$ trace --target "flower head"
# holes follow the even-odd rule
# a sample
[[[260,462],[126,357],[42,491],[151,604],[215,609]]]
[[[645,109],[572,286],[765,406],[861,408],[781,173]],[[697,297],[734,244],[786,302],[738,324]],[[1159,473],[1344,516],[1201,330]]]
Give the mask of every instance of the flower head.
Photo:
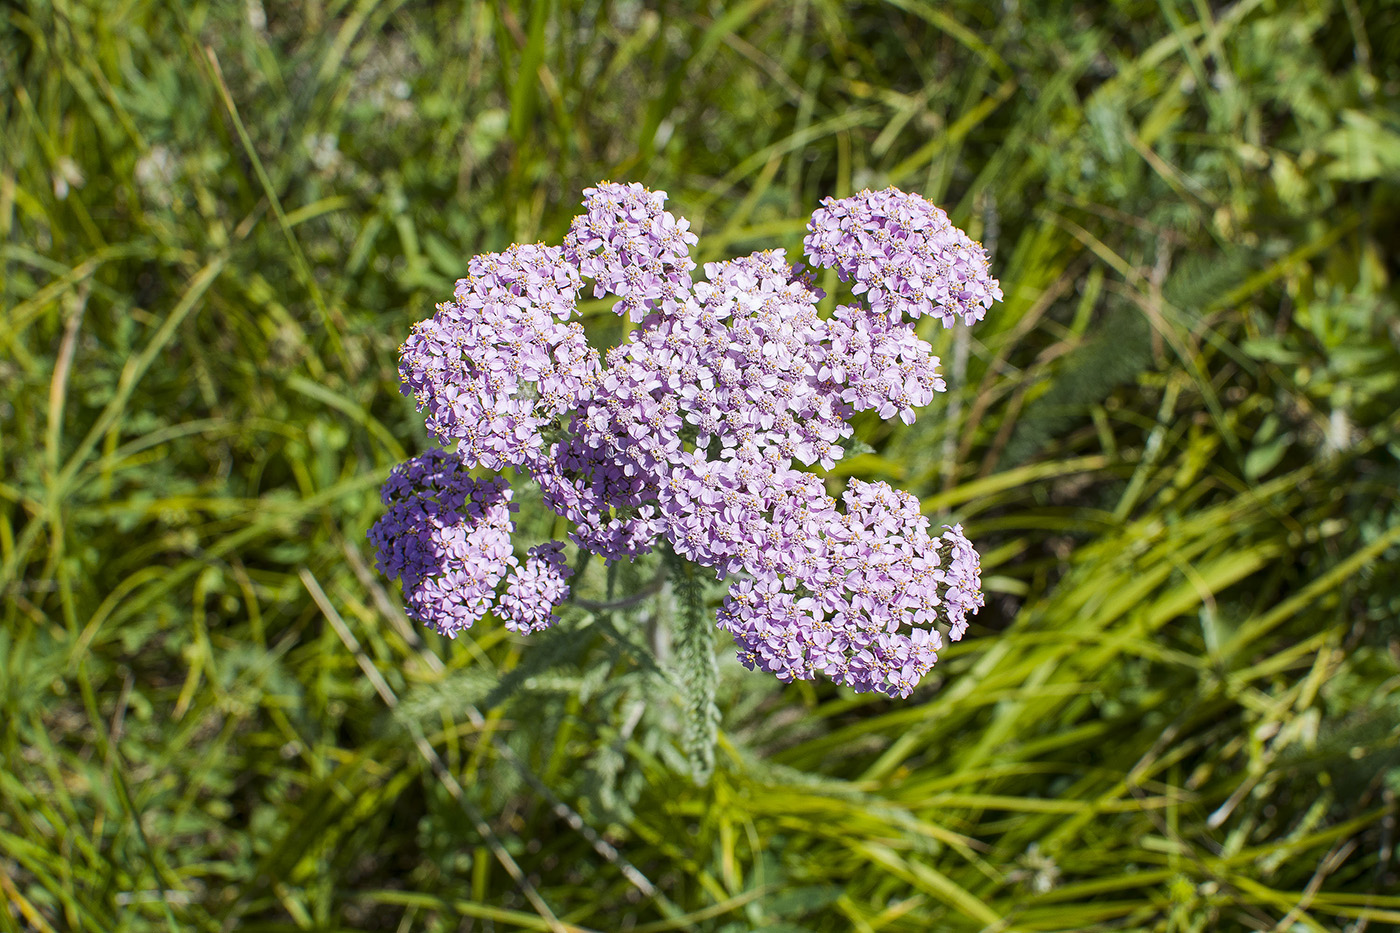
[[[542,430],[571,409],[590,391],[600,366],[596,351],[589,347],[580,324],[567,322],[575,313],[576,294],[581,285],[577,269],[564,262],[560,248],[532,244],[472,258],[469,276],[457,282],[454,300],[439,305],[435,316],[416,325],[401,350],[400,372],[404,391],[427,413],[428,428],[445,444],[457,443],[463,461],[493,469],[520,464],[543,447]]]
[[[509,576],[506,588],[499,601],[497,611],[508,629],[524,634],[544,630],[559,621],[554,609],[566,599],[570,591],[568,583],[570,571],[563,556],[563,543],[550,542],[531,548],[523,565],[517,563]]]
[[[1003,298],[998,281],[990,275],[985,250],[950,222],[945,212],[920,196],[891,188],[876,193],[868,190],[844,199],[827,198],[812,216],[803,246],[814,265],[837,270],[843,281],[854,281],[853,292],[864,296],[873,310],[888,314],[894,323],[904,316],[913,318],[938,313],[947,327],[960,315],[970,324],[981,319],[994,300]]]
[[[550,626],[570,588],[559,542],[531,548],[522,564],[510,550],[509,489],[501,478],[472,479],[466,467],[521,468],[539,483],[546,506],[569,521],[574,543],[609,560],[634,557],[663,542],[685,559],[735,578],[717,620],[736,639],[740,661],[789,681],[823,675],[859,690],[906,697],[935,662],[943,635],[959,640],[982,602],[978,555],[957,525],[931,537],[916,497],[885,484],[851,480],[839,504],[807,466],[833,467],[856,411],[909,421],[945,387],[930,345],[916,335],[911,320],[925,314],[976,321],[1001,293],[983,251],[926,199],[894,189],[823,202],[810,221],[804,249],[815,265],[836,269],[862,302],[819,315],[820,290],[777,249],[705,266],[703,281],[693,281],[689,224],[664,210],[665,195],[634,184],[601,183],[584,191],[584,206],[561,247],[530,245],[474,257],[452,300],[415,328],[401,351],[401,375],[435,435],[458,452],[433,451],[398,468],[384,488],[388,511],[370,532],[384,573],[401,577],[412,616],[452,635],[494,607],[509,629],[526,634]],[[577,293],[588,280],[636,323],[625,341],[600,358],[575,320]]]
[[[979,568],[975,552],[958,529],[948,529],[939,538],[931,538],[915,497],[884,484],[853,480],[843,497],[844,511],[823,509],[819,533],[805,541],[803,557],[754,574],[732,588],[719,614],[719,625],[735,637],[740,657],[784,679],[809,679],[819,672],[860,692],[873,691],[905,697],[934,664],[943,641],[935,622],[950,624],[950,639],[960,639],[966,628],[966,613],[981,605]]]
[[[670,310],[685,300],[690,288],[690,270],[695,268],[688,249],[698,241],[684,219],[678,220],[663,208],[667,193],[645,189],[642,185],[604,182],[584,190],[585,213],[575,218],[564,244],[565,255],[581,275],[595,280],[595,298],[611,293],[620,299],[615,308],[618,314],[628,314],[638,322],[651,310]]]
[[[394,468],[381,493],[387,511],[368,532],[382,573],[402,580],[409,616],[451,637],[475,623],[491,609],[497,585],[511,564],[511,490],[503,478],[474,479],[456,456],[435,448]]]

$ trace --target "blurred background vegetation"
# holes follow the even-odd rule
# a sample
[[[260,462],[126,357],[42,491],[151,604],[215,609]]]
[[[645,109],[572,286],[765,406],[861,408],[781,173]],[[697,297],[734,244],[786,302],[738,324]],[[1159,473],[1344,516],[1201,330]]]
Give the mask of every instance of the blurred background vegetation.
[[[0,5],[0,757],[0,930],[1189,931],[1394,929],[1400,920],[1396,790],[1400,790],[1400,338],[1395,289],[1400,222],[1400,5],[1393,0],[1060,0],[680,3],[596,2],[7,0]],[[799,241],[818,199],[891,184],[926,194],[990,249],[1007,298],[971,331],[931,332],[951,388],[912,428],[862,422],[866,452],[833,475],[887,479],[919,494],[932,518],[963,521],[985,556],[989,606],[908,703],[746,673],[718,637],[721,721],[714,777],[696,785],[674,738],[682,707],[646,637],[660,608],[622,615],[584,606],[528,644],[487,623],[452,644],[408,626],[364,542],[388,468],[428,443],[420,419],[398,391],[396,347],[478,252],[562,235],[585,186],[604,177],[662,187],[699,233],[701,261]],[[646,562],[579,586],[593,603],[647,586]]]

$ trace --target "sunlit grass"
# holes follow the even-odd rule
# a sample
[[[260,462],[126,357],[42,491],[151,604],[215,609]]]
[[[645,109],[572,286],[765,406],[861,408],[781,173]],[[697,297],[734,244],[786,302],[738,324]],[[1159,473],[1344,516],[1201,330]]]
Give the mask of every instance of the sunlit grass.
[[[1393,281],[1400,143],[1400,22],[1383,3],[1086,5],[744,3],[700,13],[695,5],[319,3],[33,3],[11,4],[0,37],[4,145],[0,171],[0,930],[1153,930],[1376,930],[1400,923],[1394,838],[1400,770],[1400,520],[1400,355]],[[912,701],[894,702],[744,672],[718,637],[722,721],[714,779],[696,788],[677,740],[683,705],[657,669],[653,603],[637,618],[597,607],[649,587],[656,565],[593,566],[562,626],[527,643],[488,623],[452,643],[413,629],[374,570],[365,539],[388,467],[428,443],[419,418],[398,391],[396,346],[478,252],[538,238],[558,242],[585,186],[605,177],[662,187],[700,235],[700,261],[777,244],[797,255],[805,219],[821,197],[892,184],[929,195],[991,250],[1007,299],[971,331],[932,332],[951,391],[909,428],[863,423],[871,450],[833,474],[888,479],[918,494],[931,517],[963,523],[984,554],[989,606]],[[593,338],[617,339],[595,314]]]

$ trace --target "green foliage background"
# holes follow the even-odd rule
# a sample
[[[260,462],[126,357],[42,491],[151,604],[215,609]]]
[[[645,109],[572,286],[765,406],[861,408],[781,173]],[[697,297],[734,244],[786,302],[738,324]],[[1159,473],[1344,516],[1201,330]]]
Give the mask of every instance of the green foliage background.
[[[642,931],[1382,930],[1400,923],[1396,790],[1400,790],[1400,338],[1395,287],[1400,214],[1400,9],[1395,0],[1124,0],[663,3],[536,0],[507,3],[6,0],[0,17],[0,930],[623,930]],[[413,630],[373,568],[364,537],[388,468],[427,442],[419,418],[397,389],[396,346],[478,252],[562,234],[585,186],[603,177],[663,187],[700,235],[701,261],[780,243],[793,252],[820,197],[893,184],[928,195],[992,250],[1007,299],[971,332],[933,332],[951,388],[912,428],[863,423],[864,452],[836,473],[889,480],[917,493],[936,520],[961,520],[984,554],[990,604],[916,697],[899,703],[744,672],[719,638],[716,734],[694,638],[668,649],[657,563],[591,568],[563,625],[526,643],[487,623],[453,643]],[[592,336],[607,344],[609,316],[591,307]]]

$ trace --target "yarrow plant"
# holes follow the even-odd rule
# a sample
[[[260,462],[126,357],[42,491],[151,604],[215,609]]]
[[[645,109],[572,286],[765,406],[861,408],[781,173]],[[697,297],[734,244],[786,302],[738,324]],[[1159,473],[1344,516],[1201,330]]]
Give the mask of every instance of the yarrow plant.
[[[978,554],[957,524],[932,534],[914,496],[882,482],[851,481],[838,503],[810,467],[832,468],[860,410],[908,422],[945,387],[930,345],[915,334],[913,321],[926,315],[975,323],[1002,294],[981,248],[925,198],[891,189],[824,201],[809,222],[804,252],[814,267],[834,269],[862,301],[819,316],[820,289],[778,249],[704,266],[704,281],[695,281],[688,222],[664,210],[665,194],[634,184],[603,183],[584,191],[584,206],[561,246],[527,245],[473,258],[452,299],[415,327],[400,351],[403,384],[443,446],[397,467],[382,490],[387,511],[370,531],[382,573],[401,580],[410,616],[452,637],[493,610],[514,632],[531,633],[551,626],[571,589],[561,541],[530,548],[522,562],[512,550],[512,491],[498,472],[513,467],[537,480],[547,507],[570,522],[569,538],[580,548],[613,562],[661,547],[732,582],[716,624],[735,638],[740,662],[789,681],[822,675],[858,690],[905,697],[934,665],[945,636],[957,641],[982,603]],[[600,357],[577,321],[577,297],[590,279],[594,297],[616,296],[614,310],[636,322],[627,340]]]

